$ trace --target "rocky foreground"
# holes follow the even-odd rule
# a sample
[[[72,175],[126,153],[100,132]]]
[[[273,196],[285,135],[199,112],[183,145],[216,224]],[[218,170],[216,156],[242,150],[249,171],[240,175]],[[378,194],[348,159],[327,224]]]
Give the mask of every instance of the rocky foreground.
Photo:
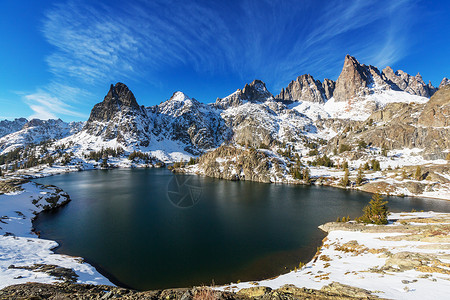
[[[298,288],[292,285],[287,285],[281,288],[274,290],[267,287],[257,287],[244,289],[236,293],[215,290],[209,287],[199,287],[161,290],[140,292],[127,289],[109,286],[63,283],[55,284],[27,283],[29,284],[14,285],[0,290],[0,299],[111,299],[162,299],[181,299],[185,300],[194,299],[270,299],[364,299],[378,299],[378,297],[370,295],[368,291],[335,283],[318,290],[302,288]]]

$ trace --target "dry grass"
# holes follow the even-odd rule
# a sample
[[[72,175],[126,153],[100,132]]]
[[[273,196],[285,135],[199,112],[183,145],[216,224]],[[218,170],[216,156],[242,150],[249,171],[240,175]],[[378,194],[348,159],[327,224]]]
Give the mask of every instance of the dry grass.
[[[195,290],[193,297],[194,300],[214,300],[219,299],[219,294],[215,291],[208,287],[204,286],[202,287],[200,287]]]

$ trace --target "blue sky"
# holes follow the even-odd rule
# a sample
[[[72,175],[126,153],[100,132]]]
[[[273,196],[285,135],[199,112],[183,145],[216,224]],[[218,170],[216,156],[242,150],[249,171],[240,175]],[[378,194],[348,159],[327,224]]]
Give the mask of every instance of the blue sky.
[[[170,1],[166,0],[144,1],[23,1],[3,0],[0,12],[0,119],[17,117],[60,118],[67,121],[86,120],[93,105],[103,100],[110,84],[120,81],[128,85],[141,105],[150,106],[166,100],[176,91],[180,90],[204,103],[214,102],[217,97],[224,97],[255,79],[262,79],[273,94],[278,94],[280,90],[299,75],[308,73],[320,80],[326,78],[337,79],[346,54],[351,54],[361,62],[383,68],[388,65],[414,75],[419,71],[426,82],[430,79],[436,87],[444,76],[450,77],[450,1],[421,1],[407,0],[385,1],[366,0],[354,1],[266,1],[262,0],[224,1]]]

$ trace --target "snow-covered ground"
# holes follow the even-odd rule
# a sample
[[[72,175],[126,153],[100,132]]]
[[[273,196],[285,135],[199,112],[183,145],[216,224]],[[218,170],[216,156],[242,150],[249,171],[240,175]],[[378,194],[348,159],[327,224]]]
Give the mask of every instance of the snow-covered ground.
[[[372,94],[366,96],[361,99],[359,98],[345,102],[340,101],[336,101],[333,97],[323,104],[314,102],[304,101],[295,102],[288,107],[306,115],[313,120],[331,118],[345,119],[361,121],[365,121],[376,110],[380,110],[390,103],[417,103],[421,104],[425,103],[430,99],[420,96],[412,95],[406,92],[389,90],[380,90],[374,89]]]
[[[359,231],[331,229],[321,248],[314,259],[301,268],[269,280],[238,283],[220,287],[219,289],[235,291],[256,286],[265,286],[276,289],[288,284],[292,284],[298,287],[318,289],[333,282],[337,282],[356,287],[366,289],[383,298],[396,299],[447,299],[450,292],[450,241],[444,232],[439,243],[434,240],[431,234],[429,239],[424,238],[419,240],[409,239],[406,232],[401,230],[402,224],[413,218],[421,220],[418,226],[424,226],[423,219],[430,218],[438,218],[429,224],[437,225],[441,223],[447,226],[450,221],[450,214],[442,214],[430,212],[402,213],[391,214],[389,218],[391,222],[384,230],[372,230],[376,225],[367,225],[368,230]],[[436,231],[433,235],[440,235]],[[400,227],[399,231],[393,228]],[[407,226],[413,226],[414,222]]]
[[[52,249],[58,246],[57,242],[49,240],[39,239],[32,231],[32,220],[35,215],[54,203],[56,206],[67,200],[66,194],[54,187],[47,187],[34,183],[29,182],[22,185],[22,190],[1,195],[0,196],[0,289],[10,285],[31,282],[51,283],[61,281],[46,273],[20,267],[31,267],[36,264],[55,265],[65,268],[73,269],[78,276],[77,283],[106,284],[111,285],[110,281],[95,270],[92,266],[83,262],[82,258],[73,257],[53,253]]]

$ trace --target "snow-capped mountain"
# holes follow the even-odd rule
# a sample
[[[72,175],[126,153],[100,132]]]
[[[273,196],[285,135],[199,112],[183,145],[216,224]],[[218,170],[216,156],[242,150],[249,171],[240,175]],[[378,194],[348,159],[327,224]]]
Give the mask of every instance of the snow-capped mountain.
[[[56,140],[72,135],[80,131],[83,126],[84,122],[76,122],[66,123],[59,119],[55,120],[54,119],[46,120],[32,119],[24,124],[21,129],[6,135],[0,138],[0,155],[11,151],[19,147],[22,147],[33,144],[38,144],[43,141]],[[21,124],[25,120],[27,119],[19,119]]]
[[[16,119],[12,121],[6,120],[0,121],[0,138],[11,133],[18,131],[28,122],[28,120],[24,118],[16,118]]]

